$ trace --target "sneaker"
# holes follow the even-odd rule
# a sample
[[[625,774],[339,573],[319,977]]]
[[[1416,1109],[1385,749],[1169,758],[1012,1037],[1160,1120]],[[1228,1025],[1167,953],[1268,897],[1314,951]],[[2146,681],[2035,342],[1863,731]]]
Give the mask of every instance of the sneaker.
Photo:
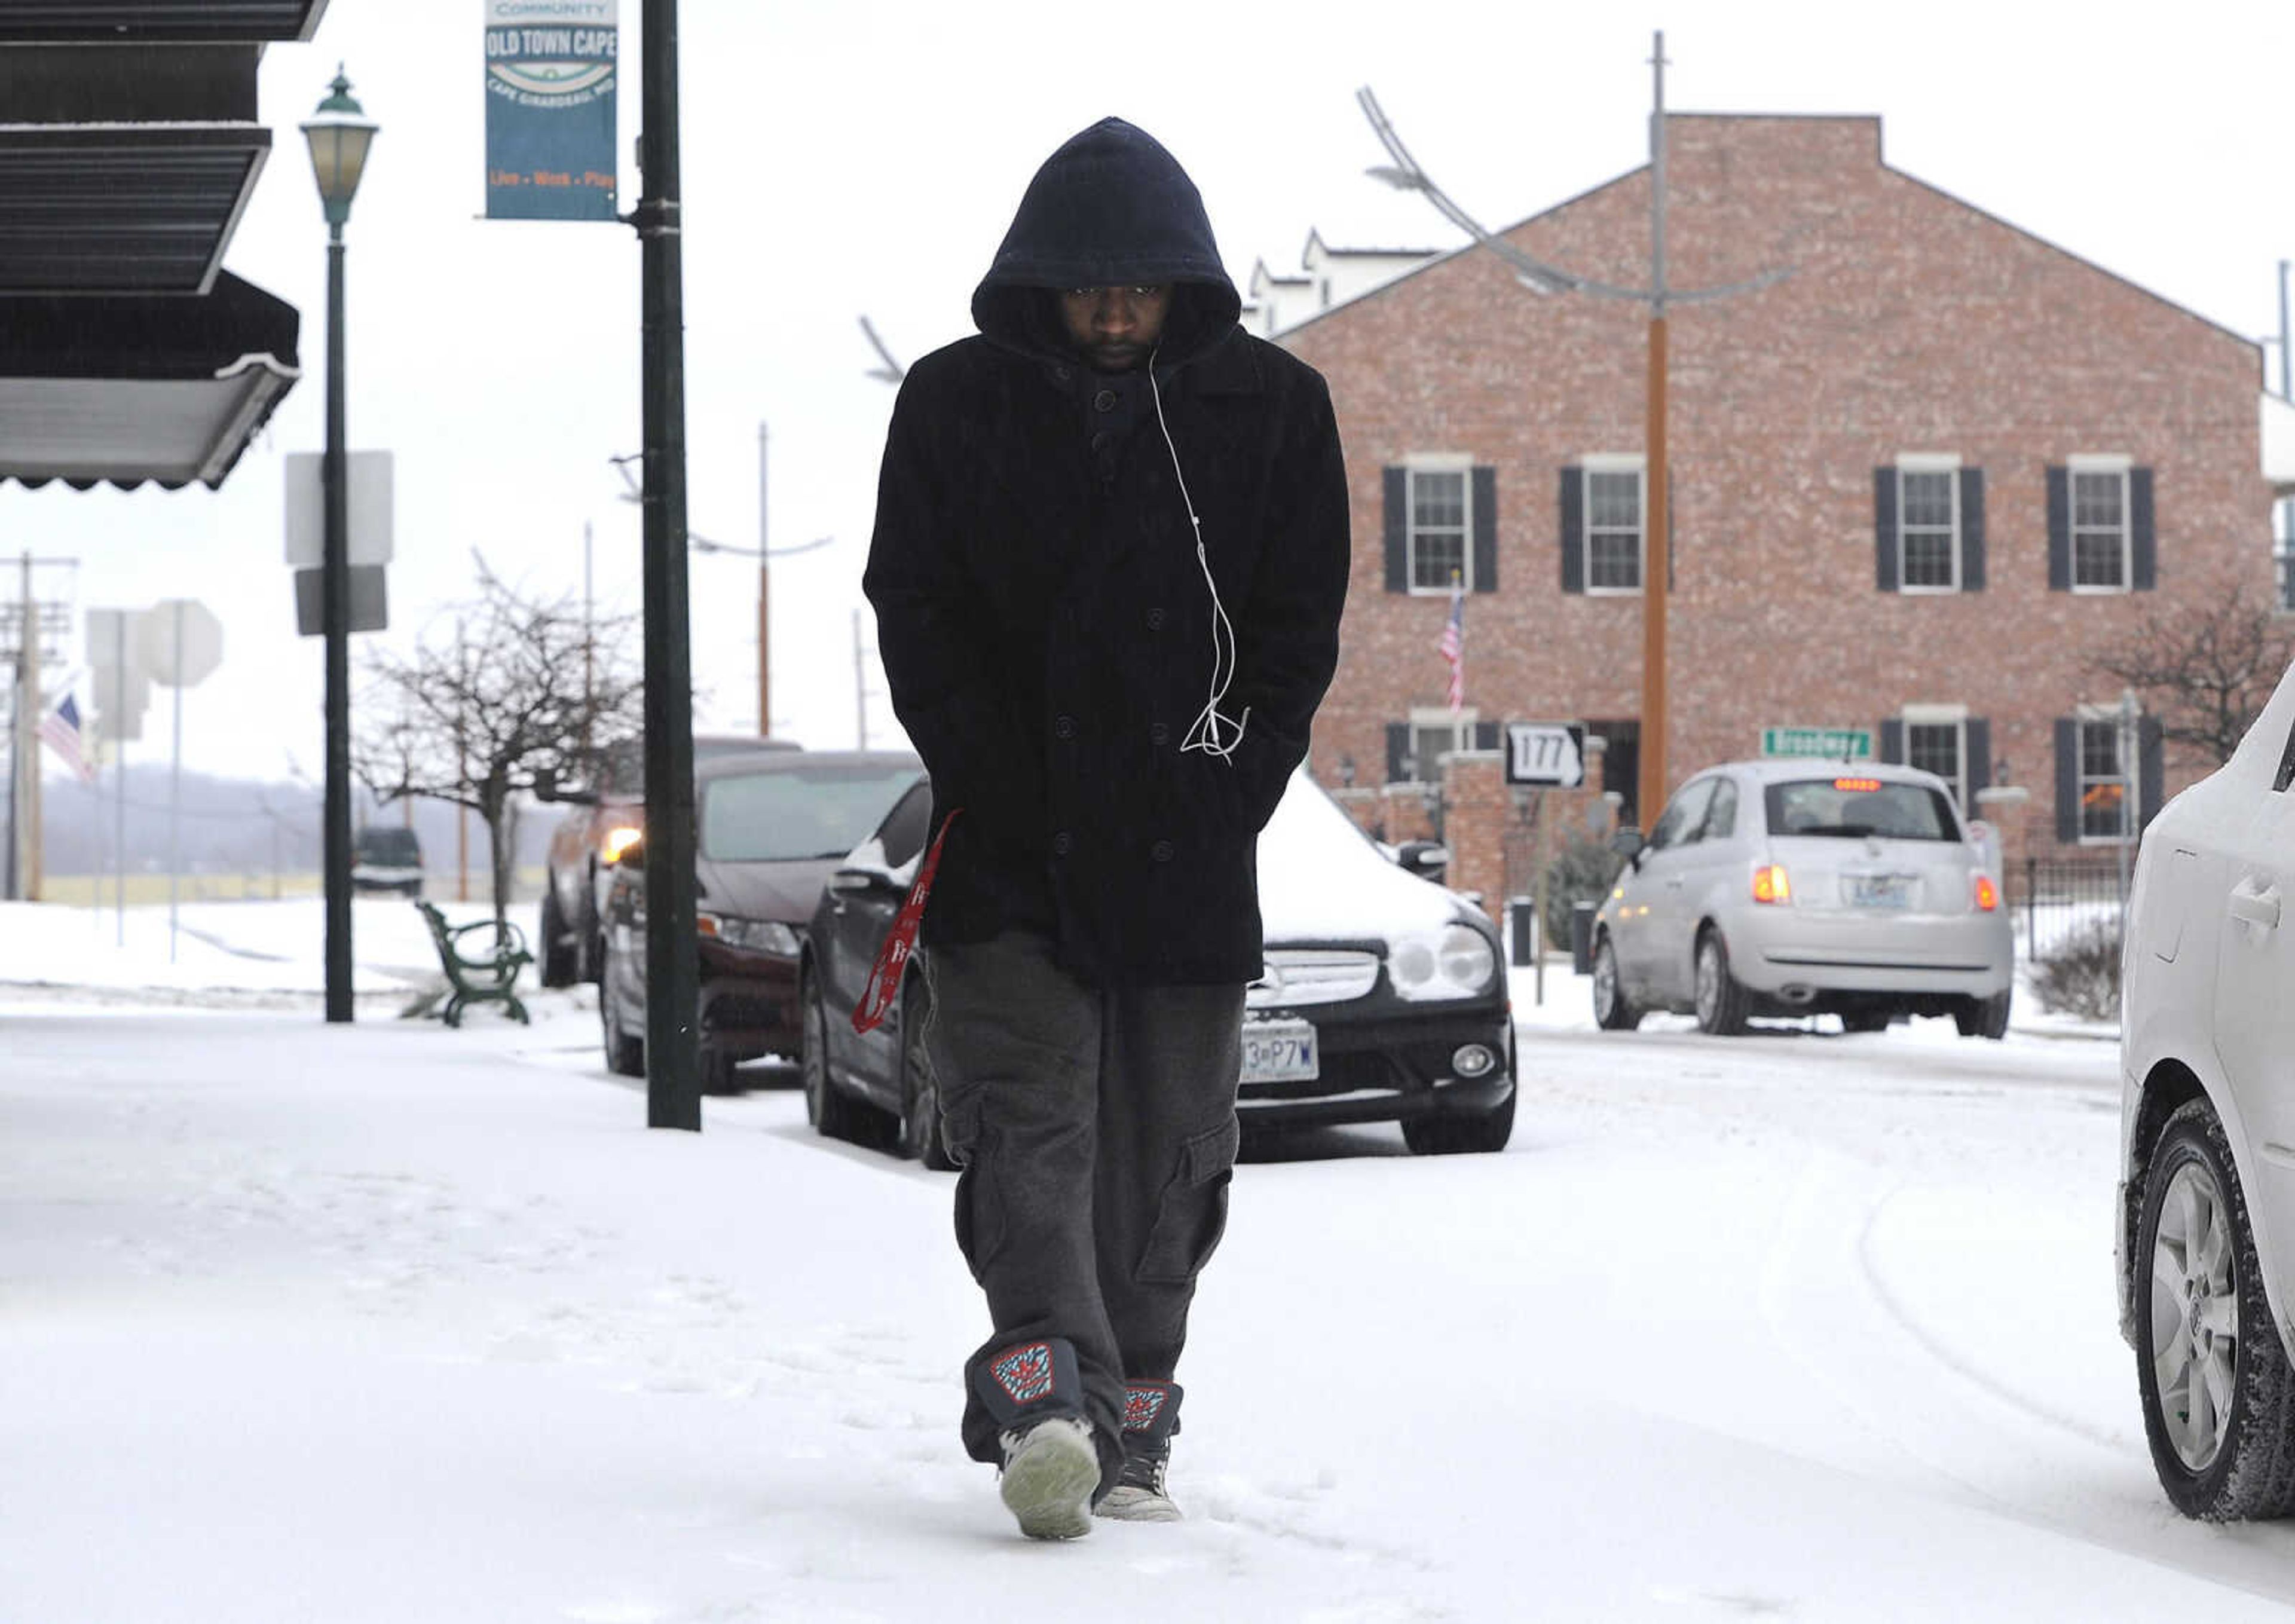
[[[1000,1484],[1000,1496],[1026,1537],[1037,1539],[1069,1539],[1084,1536],[1090,1528],[1090,1499],[1099,1482],[1101,1467],[1089,1423],[1067,1417],[1053,1417],[1000,1435],[1003,1454]]]
[[[1183,1514],[1165,1490],[1170,1452],[1168,1442],[1153,1449],[1141,1449],[1127,1438],[1127,1449],[1118,1482],[1094,1509],[1095,1514],[1114,1520],[1163,1522],[1182,1521]]]

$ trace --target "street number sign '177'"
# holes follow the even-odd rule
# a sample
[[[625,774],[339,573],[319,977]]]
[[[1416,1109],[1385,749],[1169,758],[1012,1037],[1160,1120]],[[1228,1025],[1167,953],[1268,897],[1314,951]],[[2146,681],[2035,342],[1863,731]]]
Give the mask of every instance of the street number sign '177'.
[[[1586,730],[1582,724],[1551,722],[1508,722],[1506,727],[1507,744],[1506,781],[1509,784],[1575,788],[1584,781],[1584,747]]]

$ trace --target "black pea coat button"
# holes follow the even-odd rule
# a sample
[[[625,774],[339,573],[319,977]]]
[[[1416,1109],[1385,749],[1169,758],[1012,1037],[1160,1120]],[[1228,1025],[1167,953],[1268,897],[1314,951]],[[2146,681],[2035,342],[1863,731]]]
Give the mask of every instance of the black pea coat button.
[[[1096,453],[1105,453],[1110,443],[1110,437],[1105,430],[1093,434],[1090,442],[1090,448]]]
[[[1167,840],[1158,840],[1152,845],[1150,853],[1152,860],[1158,863],[1169,862],[1174,855],[1174,848],[1172,843]]]
[[[1151,608],[1147,611],[1146,623],[1150,631],[1160,631],[1164,624],[1165,613],[1162,608]]]
[[[1150,730],[1151,743],[1156,746],[1163,746],[1168,742],[1169,730],[1165,723],[1158,722],[1152,724]]]
[[[1055,835],[1052,844],[1052,850],[1057,856],[1066,856],[1073,849],[1073,839],[1067,831],[1060,831]]]
[[[1064,366],[1056,366],[1053,370],[1052,376],[1057,382],[1065,383],[1069,380],[1070,373],[1067,368]]]
[[[1076,733],[1076,724],[1074,716],[1063,714],[1056,718],[1054,730],[1057,737],[1063,739],[1072,739]]]
[[[1116,396],[1111,389],[1102,388],[1096,396],[1093,403],[1096,410],[1103,413],[1111,411],[1116,404]]]

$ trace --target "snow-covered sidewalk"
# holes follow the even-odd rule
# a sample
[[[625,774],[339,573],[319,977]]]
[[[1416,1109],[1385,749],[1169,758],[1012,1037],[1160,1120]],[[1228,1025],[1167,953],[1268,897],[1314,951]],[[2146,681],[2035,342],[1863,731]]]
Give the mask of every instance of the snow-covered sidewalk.
[[[1514,1147],[1499,1157],[1408,1158],[1390,1129],[1311,1135],[1239,1170],[1230,1235],[1200,1294],[1173,1488],[1191,1515],[1180,1526],[1104,1525],[1075,1546],[1024,1543],[954,1439],[960,1362],[984,1327],[949,1229],[950,1179],[813,1136],[786,1068],[753,1068],[754,1092],[707,1102],[702,1135],[646,1131],[642,1089],[602,1071],[587,990],[541,996],[531,1031],[480,1010],[461,1032],[383,1017],[331,1031],[310,1010],[159,1011],[0,989],[0,1617],[25,1620],[817,1621],[1148,1616],[1195,1620],[2143,1619],[2193,1609],[2215,1620],[2278,1618],[2295,1595],[2295,1530],[2196,1528],[2166,1508],[2144,1453],[2130,1356],[2114,1329],[2107,1220],[2117,1103],[2112,1046],[2015,1034],[2004,1045],[1956,1040],[1940,1021],[1861,1037],[1789,1030],[1719,1041],[1663,1021],[1631,1036],[1588,1031],[1581,981],[1549,975],[1548,1007],[1523,1012],[1525,1098]]]

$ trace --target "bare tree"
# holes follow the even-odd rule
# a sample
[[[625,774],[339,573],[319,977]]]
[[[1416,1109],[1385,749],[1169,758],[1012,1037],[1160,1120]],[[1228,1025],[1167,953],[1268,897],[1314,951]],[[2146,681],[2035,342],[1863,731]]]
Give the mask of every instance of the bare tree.
[[[470,808],[486,824],[492,849],[493,898],[498,926],[505,918],[514,868],[518,795],[532,790],[537,776],[581,777],[594,749],[641,730],[641,681],[627,653],[631,616],[590,619],[571,593],[543,600],[524,597],[493,573],[478,557],[478,596],[465,606],[452,642],[420,641],[411,655],[382,650],[369,657],[353,765],[379,800],[419,796]]]
[[[2126,642],[2089,662],[2092,668],[2136,690],[2147,714],[2159,719],[2163,739],[2182,748],[2187,762],[2212,769],[2228,760],[2295,656],[2295,628],[2236,584],[2226,598],[2204,612],[2152,610]]]

